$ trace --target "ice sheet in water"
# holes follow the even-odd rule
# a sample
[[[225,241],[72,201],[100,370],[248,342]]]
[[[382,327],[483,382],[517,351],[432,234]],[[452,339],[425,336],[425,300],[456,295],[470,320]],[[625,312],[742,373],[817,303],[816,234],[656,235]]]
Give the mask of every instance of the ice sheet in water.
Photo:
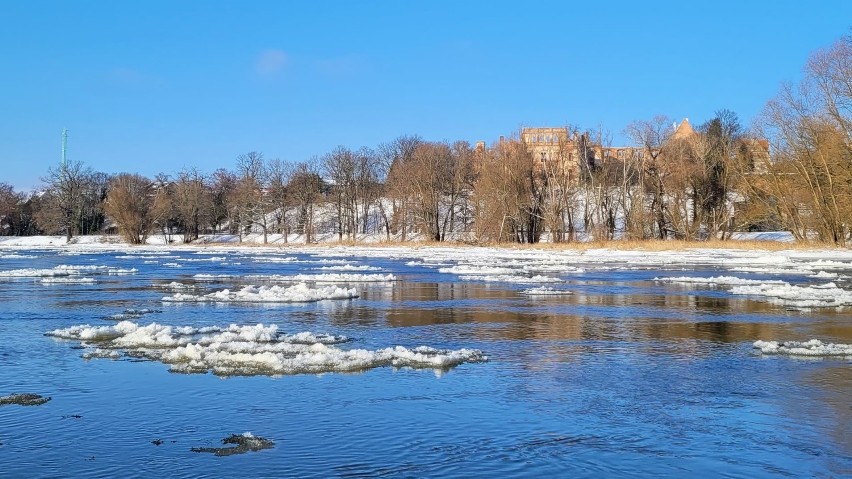
[[[311,288],[305,283],[298,283],[288,287],[276,285],[266,286],[245,286],[238,290],[233,291],[229,289],[198,295],[186,293],[178,293],[161,298],[165,302],[255,302],[278,303],[311,302],[324,300],[357,298],[358,294],[355,288],[348,289],[334,286]]]
[[[813,286],[797,286],[786,283],[778,284],[765,284],[736,286],[731,289],[731,294],[767,297],[772,301],[796,308],[812,308],[833,307],[852,306],[852,293],[837,287],[835,283],[829,283]]]
[[[655,277],[652,281],[660,282],[702,284],[733,285],[750,285],[773,284],[787,284],[783,281],[777,280],[760,280],[748,279],[731,276],[699,277],[689,277],[682,276],[678,277]]]
[[[805,342],[789,341],[784,342],[772,341],[764,341],[758,340],[753,343],[753,347],[760,350],[764,354],[817,357],[852,357],[852,345],[836,343],[825,343],[817,339],[813,339]]]
[[[561,290],[542,286],[544,287],[539,287],[526,289],[520,292],[523,294],[531,296],[550,296],[567,295],[574,294],[570,291],[566,290]]]
[[[86,358],[116,358],[125,355],[159,361],[170,366],[171,371],[185,373],[199,373],[212,372],[218,375],[274,375],[358,371],[388,366],[434,369],[447,369],[466,362],[485,362],[487,358],[480,350],[468,349],[445,350],[424,346],[412,348],[397,346],[374,350],[360,349],[344,349],[340,346],[348,341],[347,337],[306,332],[290,335],[281,333],[276,325],[231,325],[226,328],[216,327],[198,328],[169,326],[153,323],[144,326],[130,321],[123,321],[113,326],[98,326],[82,325],[50,331],[46,335],[64,339],[81,341],[89,350],[82,355]]]

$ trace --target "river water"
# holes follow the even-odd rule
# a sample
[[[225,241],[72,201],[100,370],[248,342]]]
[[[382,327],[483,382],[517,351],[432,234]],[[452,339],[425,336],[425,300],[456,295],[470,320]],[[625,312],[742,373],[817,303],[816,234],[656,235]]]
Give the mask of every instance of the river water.
[[[752,346],[756,340],[852,343],[852,314],[848,302],[852,257],[845,253],[803,254],[704,252],[668,255],[536,252],[517,250],[366,248],[246,249],[5,249],[0,251],[0,394],[34,393],[52,398],[42,406],[0,405],[0,477],[721,477],[838,477],[852,473],[852,356],[763,354]],[[227,436],[246,433],[272,441],[271,448],[211,453]],[[286,303],[281,289],[303,283],[300,293],[340,298]],[[189,362],[187,344],[204,344],[204,358]],[[262,323],[271,337],[249,338]],[[263,353],[270,344],[299,351]],[[794,292],[773,296],[774,284]]]

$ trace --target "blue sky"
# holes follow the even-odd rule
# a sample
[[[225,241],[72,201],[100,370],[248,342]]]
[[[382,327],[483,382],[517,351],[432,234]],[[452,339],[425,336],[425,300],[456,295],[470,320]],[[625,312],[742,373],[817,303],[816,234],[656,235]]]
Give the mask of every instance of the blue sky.
[[[103,172],[173,173],[193,165],[208,173],[220,167],[233,168],[237,155],[256,149],[269,158],[299,161],[322,155],[338,145],[372,147],[403,134],[417,134],[429,140],[493,141],[524,126],[558,126],[569,124],[610,131],[615,142],[625,141],[622,132],[630,121],[664,114],[701,123],[722,107],[732,110],[748,125],[783,81],[796,81],[809,54],[852,31],[852,1],[579,2],[423,1],[135,1],[7,1],[0,3],[0,180],[22,189],[36,187],[49,166],[59,162],[61,128],[69,128],[69,156]]]

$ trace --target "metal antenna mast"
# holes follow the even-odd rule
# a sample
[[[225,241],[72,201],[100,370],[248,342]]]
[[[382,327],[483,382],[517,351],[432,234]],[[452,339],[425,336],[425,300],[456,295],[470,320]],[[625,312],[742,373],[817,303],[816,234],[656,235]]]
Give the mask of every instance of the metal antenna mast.
[[[63,167],[66,166],[67,158],[66,159],[67,150],[68,130],[64,127],[62,131],[61,152],[61,163]]]

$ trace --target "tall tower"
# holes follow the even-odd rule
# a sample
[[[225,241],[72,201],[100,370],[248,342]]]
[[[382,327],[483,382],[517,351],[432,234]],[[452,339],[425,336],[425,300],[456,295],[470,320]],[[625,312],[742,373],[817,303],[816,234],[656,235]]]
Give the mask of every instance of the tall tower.
[[[67,150],[68,130],[64,127],[62,131],[61,142],[61,163],[63,167],[66,166],[67,159],[66,154],[67,154]]]

